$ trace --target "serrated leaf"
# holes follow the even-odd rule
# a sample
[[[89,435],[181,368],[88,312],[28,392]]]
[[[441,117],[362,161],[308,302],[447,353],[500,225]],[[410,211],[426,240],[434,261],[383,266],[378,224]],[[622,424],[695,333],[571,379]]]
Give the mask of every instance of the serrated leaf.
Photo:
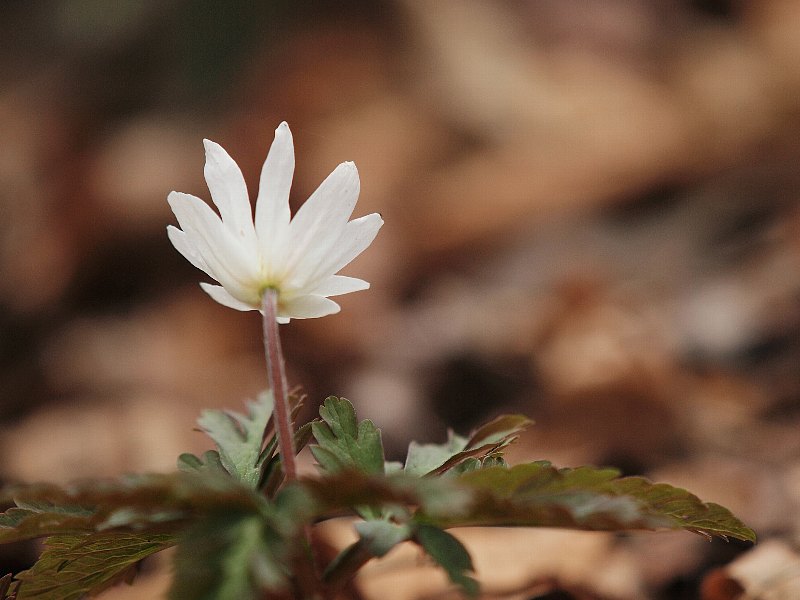
[[[210,516],[191,527],[181,539],[175,558],[175,575],[168,597],[175,600],[244,600],[261,598],[265,590],[277,591],[286,588],[289,575],[289,568],[285,542],[269,530],[264,521],[258,515],[232,512],[221,512]]]
[[[217,446],[221,463],[229,473],[253,488],[257,487],[261,478],[261,459],[265,428],[272,414],[273,406],[273,398],[271,392],[267,391],[260,394],[255,402],[248,402],[246,415],[232,411],[204,410],[198,421],[198,425],[210,436]]]
[[[302,480],[301,485],[311,496],[316,504],[319,517],[340,514],[344,512],[359,512],[360,507],[369,506],[376,507],[375,514],[381,514],[386,507],[418,507],[427,515],[432,515],[438,518],[453,514],[460,515],[465,511],[475,495],[472,491],[457,483],[454,479],[413,477],[403,473],[387,475],[370,475],[359,471],[349,470]]]
[[[716,504],[706,504],[685,490],[664,484],[654,484],[643,478],[620,478],[617,470],[586,467],[571,469],[557,469],[544,461],[516,466],[512,468],[494,467],[468,472],[457,479],[475,492],[471,506],[459,516],[430,519],[439,526],[523,526],[560,527],[597,530],[617,530],[671,528],[750,541],[755,541],[754,533],[726,509]]]
[[[22,583],[19,598],[33,598],[41,600],[81,598],[86,594],[98,592],[133,573],[132,568],[141,558],[174,544],[176,533],[192,519],[218,506],[245,506],[257,511],[264,500],[228,476],[204,477],[176,474],[131,477],[113,481],[83,482],[62,487],[43,484],[11,487],[18,506],[0,515],[0,541],[11,541],[49,535],[46,549],[33,567],[17,576]]]
[[[359,522],[354,525],[360,539],[341,551],[328,566],[323,574],[323,581],[334,587],[340,585],[371,559],[382,557],[398,544],[409,539],[412,531],[410,526],[405,523],[398,524],[382,519],[373,519]]]
[[[477,597],[479,590],[478,582],[469,574],[475,573],[471,558],[468,552],[458,539],[440,528],[420,523],[415,530],[413,538],[437,564],[443,568],[452,582],[460,587],[469,597]]]
[[[158,475],[131,477],[113,481],[85,482],[63,487],[48,485],[20,486],[15,489],[23,505],[43,510],[51,503],[90,504],[97,507],[82,520],[82,526],[98,529],[113,527],[110,531],[49,537],[48,543],[54,550],[44,553],[35,567],[25,574],[24,587],[33,599],[77,598],[87,591],[97,591],[125,577],[127,567],[136,562],[139,549],[129,547],[132,542],[176,540],[182,530],[200,531],[199,537],[184,537],[184,552],[196,562],[202,539],[213,530],[220,534],[226,558],[218,565],[224,578],[216,589],[219,598],[247,597],[242,592],[252,581],[260,589],[270,588],[277,581],[274,569],[279,565],[284,576],[288,563],[285,554],[298,546],[295,542],[303,526],[311,522],[314,514],[314,504],[307,491],[297,484],[281,490],[271,502],[232,477],[206,474],[202,476],[177,473],[172,475]],[[84,562],[71,560],[83,541],[91,544],[90,549],[97,561],[83,571]],[[36,512],[30,508],[18,509],[6,517],[8,524],[22,527]],[[81,578],[73,580],[53,572],[56,557],[63,564],[80,571]],[[231,538],[226,538],[220,520],[231,525]],[[239,562],[245,557],[249,562],[248,571],[241,571]],[[205,548],[211,553],[215,552],[212,539],[207,539]],[[26,532],[25,537],[41,534],[41,527]],[[233,523],[226,520],[232,515],[237,517]]]
[[[356,469],[368,473],[382,473],[384,468],[384,457],[380,431],[370,420],[363,420],[358,424],[353,406],[347,399],[330,396],[320,408],[320,415],[323,420],[312,422],[312,431],[318,445],[310,447],[322,470],[331,473],[351,469]]]
[[[412,441],[409,445],[404,471],[412,475],[422,476],[432,472],[451,458],[465,449],[468,439],[449,431],[447,443],[439,444],[422,444]]]
[[[481,459],[469,457],[457,464],[446,472],[449,475],[453,475],[457,476],[462,474],[480,469],[496,466],[509,467],[502,455],[498,453],[488,455]]]
[[[291,575],[298,574],[293,570],[305,526],[311,522],[314,514],[314,504],[307,490],[295,483],[281,490],[272,502],[263,504],[256,510],[232,510],[225,506],[220,506],[193,524],[180,539],[179,548],[175,558],[176,576],[169,597],[178,600],[188,599],[231,600],[270,597],[263,592],[285,589]]]
[[[17,600],[77,600],[91,594],[96,594],[119,582],[132,580],[136,563],[152,554],[174,545],[176,538],[170,534],[134,533],[96,533],[83,535],[60,535],[46,539],[46,548],[37,562],[32,568],[17,574],[16,579],[20,581]]]
[[[179,471],[190,473],[196,473],[213,472],[218,474],[227,473],[227,471],[223,465],[218,451],[214,450],[209,450],[204,453],[202,457],[198,457],[190,453],[185,453],[180,455],[177,462],[177,467]]]
[[[262,464],[261,470],[262,470],[261,480],[259,486],[260,491],[269,498],[273,498],[284,478],[284,474],[279,454],[274,454],[277,444],[277,439],[273,437],[268,443],[259,460]],[[312,436],[312,432],[311,423],[306,423],[295,431],[294,442],[295,451],[299,453],[308,443]]]
[[[273,399],[270,390],[259,394],[257,402],[247,402],[247,415],[231,411],[211,410],[203,411],[197,423],[216,443],[218,450],[206,452],[202,459],[190,454],[184,454],[179,457],[178,468],[183,471],[222,470],[249,485],[264,490],[268,497],[272,497],[283,479],[283,472],[280,468],[280,457],[276,453],[278,444],[272,415]],[[310,438],[310,424],[299,428],[295,435],[295,449],[298,453],[307,443]],[[291,416],[293,422],[302,407],[305,397],[293,392],[289,397]]]
[[[698,497],[686,490],[663,483],[653,483],[643,477],[625,477],[607,483],[614,493],[628,494],[638,499],[652,511],[666,516],[673,520],[676,527],[707,536],[731,537],[745,541],[756,542],[756,536],[753,530],[745,525],[726,508],[718,504],[702,502]]]
[[[375,557],[382,557],[398,544],[408,539],[411,534],[411,528],[406,524],[398,524],[390,522],[386,520],[366,520],[368,521],[357,522],[354,526],[366,549]]]
[[[83,507],[73,506],[57,506],[47,503],[25,503],[21,501],[22,507],[13,507],[0,515],[0,543],[5,543],[61,533],[75,533],[92,531],[97,518],[94,511]]]
[[[533,424],[533,421],[523,415],[515,414],[509,415],[502,415],[479,427],[472,433],[467,444],[467,448],[472,448],[487,444],[494,444],[503,442],[507,443]]]
[[[139,530],[148,528],[161,530],[184,527],[186,521],[222,507],[259,511],[267,500],[228,475],[175,473],[124,477],[116,480],[85,481],[62,486],[47,484],[19,485],[4,490],[23,508],[13,508],[0,515],[0,541],[10,541],[60,533],[91,531],[111,527],[120,527]]]
[[[456,473],[492,465],[501,459],[500,451],[517,439],[520,433],[533,423],[522,415],[503,415],[477,429],[467,438],[448,432],[448,442],[441,444],[419,444],[412,441],[409,447],[404,471],[418,476],[431,475],[439,475],[456,468]],[[461,466],[469,460],[468,467]],[[488,460],[489,464],[483,464]]]

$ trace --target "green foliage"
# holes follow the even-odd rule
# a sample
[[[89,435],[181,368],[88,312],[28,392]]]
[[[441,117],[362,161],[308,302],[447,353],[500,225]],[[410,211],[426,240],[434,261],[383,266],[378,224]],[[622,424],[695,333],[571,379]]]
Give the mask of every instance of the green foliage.
[[[431,473],[450,459],[464,450],[468,441],[465,437],[459,436],[450,431],[447,442],[440,444],[420,444],[414,441],[409,444],[406,461],[404,467],[405,472],[413,475],[422,476]]]
[[[265,521],[256,514],[219,512],[200,521],[186,531],[181,538],[175,560],[175,576],[169,597],[178,600],[190,599],[203,600],[243,600],[260,597],[264,589],[274,590],[285,588],[290,574],[285,561],[276,555],[276,548],[285,549],[285,542],[267,527]]]
[[[408,523],[397,524],[385,519],[371,519],[355,523],[355,529],[360,539],[342,551],[330,564],[323,575],[323,579],[330,584],[336,585],[340,584],[372,558],[380,558],[401,542],[409,540],[413,529]]]
[[[96,594],[121,581],[132,582],[136,564],[142,559],[175,544],[175,536],[168,534],[108,532],[76,535],[66,534],[51,537],[46,540],[46,547],[36,564],[30,569],[17,574],[16,579],[20,582],[16,600],[78,600],[89,594]]]
[[[754,541],[755,534],[727,510],[715,504],[706,504],[685,490],[664,484],[656,484],[639,477],[619,477],[617,470],[586,467],[575,469],[557,469],[546,463],[530,463],[509,468],[497,466],[467,473],[459,477],[433,478],[414,478],[401,474],[377,477],[354,471],[342,472],[303,482],[302,486],[314,499],[320,515],[336,514],[345,509],[367,504],[406,508],[413,521],[442,527],[485,526],[563,527],[590,530],[682,529],[707,535]]]
[[[716,536],[725,539],[729,537],[745,541],[756,542],[755,531],[747,527],[727,509],[719,504],[702,502],[698,497],[685,490],[663,483],[654,484],[643,477],[627,477],[608,482],[606,486],[611,493],[628,495],[638,499],[651,511],[667,518],[672,522],[672,526],[703,535],[709,538]]]
[[[0,516],[0,543],[5,543],[61,533],[75,533],[93,530],[93,524],[96,520],[94,511],[87,508],[67,506],[59,506],[46,503],[32,503],[26,504],[20,501],[17,507],[12,507]]]
[[[360,539],[342,552],[328,568],[326,579],[334,583],[345,579],[371,558],[382,556],[392,545],[405,541],[408,532],[467,594],[474,594],[477,585],[470,575],[472,568],[465,549],[441,529],[462,526],[514,526],[559,527],[589,530],[685,529],[697,533],[755,541],[755,534],[723,507],[704,503],[687,491],[664,484],[654,484],[642,478],[620,478],[618,470],[597,468],[556,469],[544,461],[508,468],[500,465],[469,472],[458,477],[416,478],[401,473],[384,476],[369,475],[356,471],[341,471],[303,484],[317,502],[318,510],[335,514],[339,510],[367,504],[406,508],[406,515],[395,509],[391,515],[401,523],[371,520],[356,526]]]
[[[447,443],[441,444],[419,444],[412,441],[409,447],[404,470],[408,473],[419,476],[428,475],[440,475],[452,469],[457,473],[503,462],[499,455],[504,448],[515,441],[521,432],[533,423],[522,415],[504,415],[479,428],[468,439],[449,431]]]
[[[229,510],[221,506],[194,522],[181,536],[175,562],[175,577],[169,597],[178,600],[187,598],[202,600],[243,600],[263,597],[264,590],[281,591],[289,588],[293,565],[298,557],[303,528],[314,516],[314,507],[308,493],[298,486],[284,488],[271,502],[263,501],[251,510]]]
[[[725,508],[703,502],[685,490],[635,477],[621,477],[615,469],[584,467],[560,470],[545,461],[507,467],[501,452],[531,423],[522,416],[501,416],[465,438],[451,433],[446,444],[411,444],[405,466],[393,468],[385,464],[380,432],[370,421],[358,422],[352,405],[345,399],[329,397],[319,411],[322,419],[300,428],[294,436],[299,449],[314,435],[318,445],[311,447],[320,467],[320,475],[286,485],[269,420],[271,398],[264,396],[248,406],[247,416],[207,410],[199,421],[218,446],[201,457],[185,454],[178,459],[179,472],[166,475],[146,475],[60,486],[41,484],[7,488],[4,499],[14,498],[16,506],[0,515],[0,542],[47,536],[46,549],[34,567],[12,579],[0,578],[0,598],[10,600],[19,583],[19,598],[74,600],[130,578],[139,559],[177,543],[172,598],[209,600],[258,599],[270,594],[290,593],[311,579],[304,530],[315,522],[344,514],[358,514],[366,519],[355,525],[359,540],[339,554],[322,576],[336,590],[369,560],[386,555],[395,545],[408,541],[418,544],[466,594],[476,596],[478,588],[468,550],[444,529],[462,526],[514,526],[563,527],[590,530],[683,529],[704,535],[753,541],[755,534]]]
[[[231,411],[209,410],[203,411],[197,423],[212,439],[218,447],[218,457],[223,467],[231,474],[253,488],[257,487],[261,479],[263,462],[267,457],[262,455],[265,427],[272,415],[273,399],[271,392],[264,392],[259,395],[257,401],[247,403],[247,414],[242,414]],[[185,465],[198,463],[208,465],[208,452],[205,461],[187,459],[187,455],[182,455],[181,462]],[[212,455],[211,460],[216,461]]]
[[[380,432],[371,421],[365,420],[358,423],[353,405],[347,399],[331,396],[326,399],[320,410],[321,421],[312,422],[312,431],[318,445],[310,447],[323,472],[334,473],[342,470],[353,469],[372,474],[384,472],[384,455]]]
[[[200,458],[190,453],[185,453],[180,455],[177,462],[177,466],[180,471],[188,473],[202,473],[209,472],[219,474],[228,473],[221,461],[220,453],[216,450],[208,450]]]
[[[409,538],[411,534],[411,530],[408,524],[398,524],[385,520],[368,520],[354,524],[361,541],[369,552],[376,557],[381,557],[390,551],[393,547]]]
[[[479,590],[478,582],[469,574],[475,572],[469,553],[460,541],[446,531],[430,525],[419,524],[416,528],[413,539],[418,543],[433,560],[443,568],[452,582],[460,587],[469,597],[477,597]]]
[[[319,516],[323,518],[341,515],[343,511],[354,512],[356,507],[367,506],[386,507],[391,515],[398,512],[397,507],[412,507],[427,515],[442,518],[452,513],[461,514],[468,506],[472,498],[471,493],[454,480],[417,478],[400,473],[385,476],[377,475],[369,475],[359,471],[351,470],[324,475],[318,478],[302,480],[302,486],[314,500]]]
[[[83,514],[81,510],[92,514],[86,516],[88,529],[103,528],[108,519],[124,510],[130,511],[128,519],[116,526],[140,529],[154,523],[161,527],[168,521],[179,522],[221,507],[256,509],[265,501],[257,492],[249,489],[232,477],[206,473],[201,476],[189,473],[173,473],[128,476],[113,480],[82,481],[64,486],[41,484],[13,486],[6,489],[7,497],[14,498],[16,504],[31,514],[25,513],[19,523],[26,523],[33,513],[46,512],[58,528]],[[16,514],[20,508],[11,508],[0,519],[18,520]]]
[[[535,462],[510,468],[494,467],[464,474],[457,480],[473,491],[473,500],[467,512],[432,521],[443,526],[532,526],[563,527],[596,530],[619,530],[664,528],[683,529],[709,536],[731,537],[747,541],[755,541],[755,534],[725,508],[715,504],[707,504],[685,490],[665,484],[655,484],[641,477],[619,477],[618,470],[583,467],[572,469],[556,469],[546,462]]]
[[[259,395],[256,402],[247,402],[247,415],[231,411],[213,410],[204,410],[197,423],[217,445],[217,450],[208,450],[201,458],[185,452],[178,459],[177,468],[184,472],[230,474],[250,487],[259,488],[270,498],[275,494],[284,477],[279,455],[275,453],[278,446],[272,416],[273,398],[271,392],[265,392]],[[296,431],[294,441],[298,453],[311,439],[311,423],[302,426]],[[293,421],[302,407],[304,398],[293,393],[289,399],[292,409]]]
[[[125,578],[137,560],[181,540],[180,557],[190,557],[176,562],[176,584],[181,591],[198,579],[189,567],[194,563],[196,568],[203,566],[221,577],[211,589],[219,593],[208,598],[244,598],[244,581],[254,589],[268,588],[284,581],[290,568],[287,557],[302,525],[310,521],[313,509],[308,493],[299,487],[284,489],[271,501],[232,477],[206,472],[201,474],[150,475],[110,481],[80,483],[65,487],[46,485],[20,486],[14,490],[24,508],[12,508],[0,517],[6,541],[58,533],[48,539],[48,549],[30,571],[19,574],[25,598],[79,598],[85,593],[96,593]],[[243,555],[253,562],[247,577],[235,567]],[[95,506],[91,509],[58,509],[54,506]],[[79,558],[89,551],[93,560]],[[210,561],[217,554],[219,563]]]

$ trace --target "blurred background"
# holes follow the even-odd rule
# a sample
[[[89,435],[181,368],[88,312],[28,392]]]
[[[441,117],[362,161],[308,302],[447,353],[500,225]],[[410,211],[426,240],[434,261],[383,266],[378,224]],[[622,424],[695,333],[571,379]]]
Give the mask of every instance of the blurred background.
[[[210,300],[196,285],[206,277],[186,262],[166,241],[169,190],[209,197],[203,178],[203,137],[222,143],[241,166],[253,194],[276,125],[286,119],[294,132],[297,162],[291,205],[296,209],[339,162],[354,160],[361,174],[362,190],[355,216],[380,211],[386,223],[373,246],[343,272],[371,281],[371,291],[341,297],[342,313],[281,328],[291,381],[308,393],[307,420],[327,394],[345,395],[382,428],[389,458],[402,459],[409,439],[441,442],[449,426],[462,433],[500,412],[523,412],[538,422],[512,452],[511,460],[552,459],[557,465],[605,464],[689,488],[703,498],[725,504],[756,529],[763,542],[755,549],[678,534],[620,536],[546,531],[464,532],[490,598],[736,598],[742,586],[757,598],[799,598],[800,463],[800,2],[793,0],[567,0],[496,1],[348,0],[343,2],[214,0],[5,0],[0,29],[0,479],[56,481],[172,468],[179,452],[205,450],[210,442],[192,428],[201,407],[239,407],[266,385],[258,315],[228,310]],[[409,552],[363,577],[358,590],[366,598],[450,598],[442,580]],[[159,597],[167,576],[156,566],[147,568],[141,587],[108,591],[104,598]],[[30,547],[5,548],[4,570],[20,569],[33,555]]]

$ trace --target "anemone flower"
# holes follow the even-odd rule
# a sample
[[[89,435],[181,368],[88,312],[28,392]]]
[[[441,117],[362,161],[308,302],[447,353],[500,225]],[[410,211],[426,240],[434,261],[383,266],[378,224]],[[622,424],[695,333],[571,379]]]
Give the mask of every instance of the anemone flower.
[[[211,297],[221,304],[240,311],[263,310],[264,294],[268,291],[275,296],[277,322],[286,323],[292,318],[314,318],[336,313],[341,307],[329,297],[367,289],[370,283],[359,279],[335,274],[370,245],[383,223],[380,215],[374,213],[350,221],[360,189],[358,172],[353,162],[344,162],[334,170],[291,218],[289,204],[289,195],[294,169],[294,150],[292,136],[288,124],[284,122],[276,129],[275,137],[262,169],[254,219],[244,178],[237,164],[220,145],[204,139],[206,158],[204,174],[214,203],[219,211],[219,216],[201,199],[185,193],[171,192],[167,198],[181,228],[168,226],[168,236],[175,248],[192,264],[222,285],[200,284]]]

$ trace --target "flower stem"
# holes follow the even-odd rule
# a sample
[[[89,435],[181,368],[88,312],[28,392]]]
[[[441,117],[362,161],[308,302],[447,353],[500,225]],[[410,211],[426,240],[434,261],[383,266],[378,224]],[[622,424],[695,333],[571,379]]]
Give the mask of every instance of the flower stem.
[[[264,293],[262,297],[263,331],[265,353],[268,373],[269,386],[272,391],[274,400],[273,417],[283,469],[287,481],[291,482],[297,479],[297,472],[295,459],[293,425],[291,419],[291,411],[288,398],[288,387],[278,328],[277,315],[277,291],[268,289]]]

